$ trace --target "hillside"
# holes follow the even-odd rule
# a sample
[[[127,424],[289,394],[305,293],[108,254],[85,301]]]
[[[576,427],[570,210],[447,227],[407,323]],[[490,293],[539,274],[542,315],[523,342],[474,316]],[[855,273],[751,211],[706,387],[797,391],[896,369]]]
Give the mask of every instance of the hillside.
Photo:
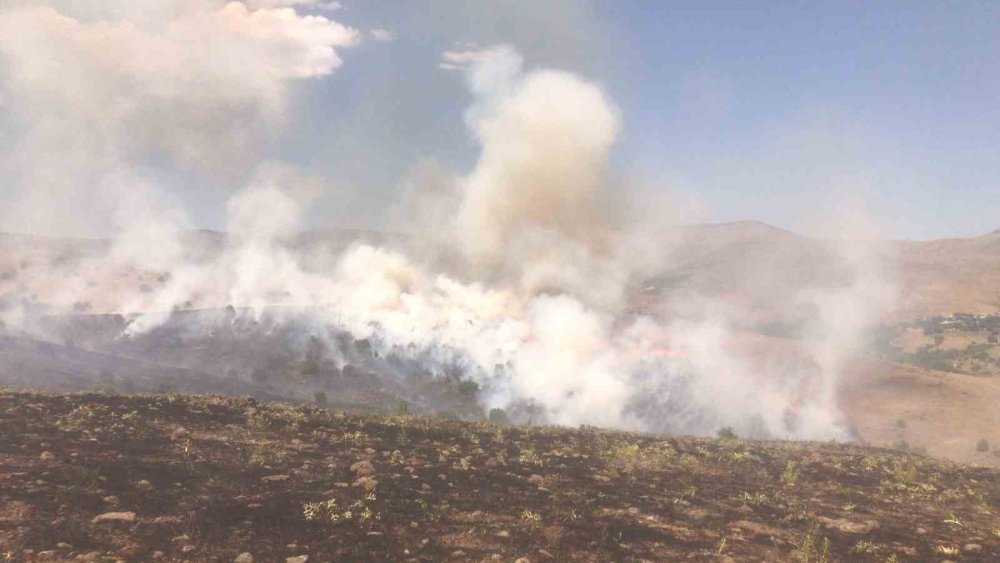
[[[979,237],[912,242],[902,241],[896,243],[900,260],[900,279],[904,297],[900,316],[910,318],[958,312],[969,313],[1000,313],[1000,230]]]
[[[559,560],[873,561],[946,559],[983,562],[1000,558],[1000,473],[887,450],[834,444],[751,442],[728,436],[718,439],[668,438],[580,429],[522,427],[399,416],[365,416],[235,398],[180,396],[57,395],[6,391],[0,397],[0,553],[15,561],[101,560],[105,558],[135,560],[303,561],[366,560],[404,561]]]
[[[913,448],[920,448],[932,455],[967,463],[1000,467],[1000,378],[931,371],[911,366],[876,360],[865,360],[852,367],[848,380],[843,382],[841,403],[860,437],[867,443],[884,447],[906,445]],[[977,446],[984,439],[986,448],[981,451]]]
[[[794,313],[789,297],[807,287],[834,287],[843,282],[847,274],[837,257],[837,245],[831,241],[806,237],[759,222],[744,221],[714,225],[696,225],[679,230],[670,249],[668,267],[647,286],[657,294],[684,291],[720,298],[748,310],[787,316]],[[898,286],[900,298],[895,309],[889,312],[888,319],[898,321],[956,312],[973,313],[998,313],[1000,307],[1000,230],[980,237],[919,241],[885,241],[871,246],[885,272]]]

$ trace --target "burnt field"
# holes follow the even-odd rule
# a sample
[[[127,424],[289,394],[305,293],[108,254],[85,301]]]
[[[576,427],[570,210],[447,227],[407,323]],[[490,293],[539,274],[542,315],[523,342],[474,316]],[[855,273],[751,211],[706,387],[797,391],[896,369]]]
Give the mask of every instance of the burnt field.
[[[309,561],[572,560],[786,560],[815,561],[996,560],[1000,555],[1000,472],[891,451],[838,444],[746,441],[724,432],[717,438],[669,438],[594,430],[517,426],[395,415],[365,415],[249,399],[175,395],[48,394],[5,391],[0,396],[0,554],[8,560],[159,560],[278,561],[307,555]]]
[[[428,360],[410,350],[374,350],[371,340],[360,338],[327,323],[317,323],[307,309],[268,308],[260,312],[227,308],[169,312],[159,315],[84,314],[36,316],[27,331],[0,328],[0,386],[60,392],[90,391],[219,394],[308,403],[324,402],[357,411],[394,412],[403,400],[410,412],[427,413],[442,411],[468,418],[483,416],[477,395],[481,388],[467,379],[463,366]],[[153,322],[153,326],[132,331],[143,322]]]

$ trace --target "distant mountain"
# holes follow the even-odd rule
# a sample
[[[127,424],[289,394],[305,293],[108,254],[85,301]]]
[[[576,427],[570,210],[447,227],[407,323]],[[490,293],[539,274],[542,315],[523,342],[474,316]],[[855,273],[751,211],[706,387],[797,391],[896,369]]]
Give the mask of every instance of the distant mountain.
[[[679,235],[670,244],[666,270],[642,284],[638,301],[648,304],[656,301],[664,293],[688,291],[721,299],[757,312],[791,313],[795,305],[790,298],[805,288],[836,287],[847,282],[852,274],[849,264],[840,257],[840,245],[832,241],[807,237],[759,222],[744,222],[690,226],[679,229]],[[1000,231],[977,237],[919,241],[877,241],[868,246],[874,257],[870,263],[881,270],[879,275],[898,284],[900,300],[890,316],[899,320],[957,312],[1000,313]]]

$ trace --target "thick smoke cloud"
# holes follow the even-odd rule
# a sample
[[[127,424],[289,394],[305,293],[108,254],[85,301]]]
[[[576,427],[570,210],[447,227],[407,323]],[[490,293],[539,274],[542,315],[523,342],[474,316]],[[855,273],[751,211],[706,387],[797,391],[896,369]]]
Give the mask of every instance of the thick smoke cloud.
[[[117,199],[128,197],[123,191],[121,178],[139,176],[167,161],[181,168],[226,173],[243,170],[267,153],[263,149],[284,124],[294,81],[327,75],[343,64],[336,50],[358,44],[361,33],[319,15],[301,15],[288,7],[257,7],[253,4],[185,1],[163,3],[154,11],[165,15],[160,19],[99,18],[100,14],[77,13],[75,17],[48,6],[29,4],[0,11],[0,59],[4,76],[0,93],[21,140],[7,156],[6,181],[23,187],[0,218],[5,230],[87,234],[114,220]]]
[[[809,311],[803,361],[761,367],[736,330],[742,313],[698,294],[637,309],[631,304],[637,285],[669,259],[669,241],[659,236],[671,211],[634,216],[609,173],[609,160],[621,127],[620,112],[601,86],[564,70],[526,69],[521,55],[509,45],[444,54],[441,65],[464,75],[472,99],[463,117],[479,156],[467,172],[428,166],[415,178],[401,213],[413,218],[414,240],[396,244],[361,242],[318,255],[297,251],[291,242],[323,185],[287,165],[261,163],[272,133],[281,129],[296,81],[329,74],[342,64],[337,51],[358,44],[360,34],[321,15],[303,15],[290,6],[318,8],[315,2],[218,3],[186,1],[162,7],[171,17],[142,24],[97,14],[74,14],[29,4],[0,12],[0,56],[9,79],[3,98],[18,109],[21,141],[11,155],[21,197],[4,217],[3,229],[35,228],[88,211],[113,225],[114,242],[74,266],[76,275],[53,291],[50,305],[65,311],[84,301],[100,312],[140,313],[120,337],[133,339],[170,321],[172,310],[228,306],[280,317],[336,348],[332,334],[341,330],[370,343],[378,358],[409,358],[434,375],[454,371],[479,384],[482,407],[529,411],[535,419],[560,424],[590,424],[658,431],[710,433],[725,425],[749,435],[806,438],[846,438],[834,391],[846,360],[857,348],[857,334],[893,295],[876,253],[844,247],[844,283],[788,297]],[[220,241],[193,245],[190,219],[150,170],[159,158],[199,170],[254,169],[245,187],[227,200],[225,238]],[[135,292],[113,284],[137,271],[160,273],[157,286]],[[30,331],[23,309],[6,310],[3,321]]]

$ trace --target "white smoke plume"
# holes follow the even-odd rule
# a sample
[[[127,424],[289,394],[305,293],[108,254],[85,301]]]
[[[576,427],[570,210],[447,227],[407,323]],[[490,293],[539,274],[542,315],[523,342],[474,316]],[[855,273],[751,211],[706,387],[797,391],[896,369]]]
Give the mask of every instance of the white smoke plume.
[[[100,8],[91,13],[72,2],[65,12],[34,2],[0,10],[0,71],[4,72],[0,93],[21,133],[19,146],[10,155],[6,180],[22,187],[19,196],[3,210],[1,221],[8,230],[76,235],[104,227],[117,215],[117,200],[127,196],[116,178],[138,174],[164,160],[189,168],[226,172],[243,169],[261,157],[270,137],[282,127],[295,81],[329,74],[343,64],[336,50],[358,44],[361,33],[322,16],[300,15],[288,7],[250,7],[242,3],[186,0],[103,7],[118,16],[146,6],[163,18],[103,17]]]
[[[75,14],[29,3],[0,11],[0,58],[9,79],[2,95],[21,112],[22,142],[12,157],[21,196],[3,216],[3,229],[18,230],[89,209],[112,222],[115,240],[103,253],[80,264],[77,279],[61,285],[52,304],[67,310],[89,293],[84,280],[91,273],[106,281],[135,271],[164,272],[148,291],[116,291],[96,307],[104,312],[141,313],[121,337],[139,336],[169,321],[171,310],[210,307],[250,308],[259,316],[280,305],[325,338],[338,329],[368,340],[381,357],[409,357],[434,374],[460,365],[462,377],[478,382],[482,407],[528,408],[540,421],[661,431],[710,433],[725,425],[749,435],[803,438],[846,438],[834,391],[845,359],[857,350],[856,335],[892,295],[870,254],[847,254],[847,282],[798,296],[812,310],[803,353],[809,359],[786,366],[760,366],[736,329],[740,315],[702,296],[638,310],[631,304],[637,284],[669,259],[670,241],[640,234],[660,232],[659,212],[636,224],[608,168],[622,124],[618,109],[600,85],[563,70],[525,69],[520,53],[506,46],[444,54],[442,68],[463,71],[473,100],[465,114],[466,125],[479,147],[478,160],[466,174],[428,173],[432,187],[414,189],[411,203],[426,211],[413,236],[431,243],[430,257],[406,246],[357,242],[332,259],[302,255],[289,246],[319,185],[284,165],[261,164],[270,132],[280,130],[295,81],[331,73],[342,64],[337,50],[358,44],[360,34],[321,15],[303,15],[292,8],[333,4],[301,1],[228,3],[189,0],[160,6],[170,17],[143,25],[95,14]],[[199,169],[258,168],[258,173],[226,203],[227,238],[205,253],[189,241],[191,219],[144,170],[157,158]],[[58,170],[38,164],[57,159]]]

